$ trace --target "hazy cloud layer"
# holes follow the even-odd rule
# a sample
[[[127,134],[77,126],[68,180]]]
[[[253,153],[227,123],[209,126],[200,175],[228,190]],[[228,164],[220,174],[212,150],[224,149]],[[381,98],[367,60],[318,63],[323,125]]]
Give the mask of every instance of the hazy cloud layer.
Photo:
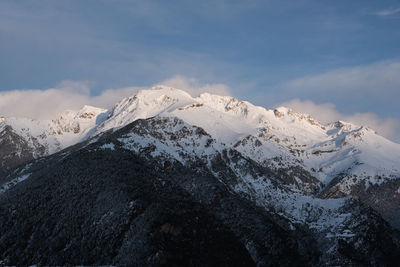
[[[84,105],[90,105],[109,109],[121,99],[128,96],[135,95],[138,90],[146,88],[144,87],[128,87],[104,90],[99,96],[91,96],[91,92],[90,83],[86,82],[63,81],[56,87],[43,90],[22,90],[0,91],[0,115],[8,117],[50,118],[54,117],[54,115],[67,109],[78,110]],[[159,83],[185,90],[194,97],[203,92],[208,92],[223,95],[230,95],[229,88],[223,84],[207,84],[203,85],[193,78],[186,78],[182,76],[176,76]]]
[[[68,109],[76,110],[80,109],[83,105],[90,105],[109,109],[120,100],[124,97],[134,95],[138,90],[145,89],[145,87],[128,87],[104,90],[99,96],[91,96],[90,83],[86,82],[63,81],[56,87],[43,90],[16,90],[0,92],[0,115],[8,117],[51,118],[58,113]],[[334,104],[329,103],[317,104],[309,100],[305,101],[297,99],[285,102],[279,105],[290,107],[298,112],[311,114],[315,118],[323,123],[328,123],[340,120],[347,121],[356,124],[369,126],[391,140],[400,141],[398,133],[400,129],[400,123],[398,119],[392,118],[381,118],[373,113],[364,113],[344,114],[336,109]],[[222,84],[201,84],[196,78],[189,78],[182,76],[176,76],[158,83],[165,85],[185,90],[193,96],[196,96],[204,92],[208,92],[220,95],[232,95],[230,88],[226,85]]]
[[[310,114],[312,116],[316,119],[323,123],[329,123],[340,120],[356,124],[357,125],[363,125],[368,126],[375,130],[381,135],[394,141],[399,142],[400,141],[400,137],[398,134],[400,130],[400,120],[392,118],[388,118],[384,119],[379,117],[373,113],[366,113],[344,114],[337,110],[334,104],[330,103],[318,104],[308,100],[293,99],[293,100],[283,103],[279,106],[284,106],[289,107],[298,112]]]

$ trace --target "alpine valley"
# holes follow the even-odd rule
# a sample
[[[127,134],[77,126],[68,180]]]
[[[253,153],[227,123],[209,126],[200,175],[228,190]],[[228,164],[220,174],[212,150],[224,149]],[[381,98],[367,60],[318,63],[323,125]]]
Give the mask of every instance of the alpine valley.
[[[400,144],[389,141],[370,128],[339,121],[326,125],[308,116],[284,107],[269,110],[235,98],[204,93],[195,98],[184,91],[164,86],[157,86],[123,99],[110,110],[86,106],[78,111],[66,111],[49,120],[0,117],[0,265],[96,265],[143,266],[400,266]]]

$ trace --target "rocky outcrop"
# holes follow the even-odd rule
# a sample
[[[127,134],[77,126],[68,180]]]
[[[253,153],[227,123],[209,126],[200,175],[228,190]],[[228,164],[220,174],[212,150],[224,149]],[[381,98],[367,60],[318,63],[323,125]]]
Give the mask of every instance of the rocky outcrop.
[[[6,126],[0,128],[0,174],[5,172],[10,169],[24,163],[28,162],[36,157],[44,155],[46,152],[46,148],[42,145],[33,137],[31,144],[24,138],[19,135],[15,133],[11,126],[6,125]]]

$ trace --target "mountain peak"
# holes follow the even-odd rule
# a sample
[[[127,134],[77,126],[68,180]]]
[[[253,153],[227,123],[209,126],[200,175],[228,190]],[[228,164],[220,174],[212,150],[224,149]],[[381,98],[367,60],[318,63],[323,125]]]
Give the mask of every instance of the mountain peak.
[[[289,113],[289,111],[293,111],[291,109],[284,107],[280,106],[282,107],[278,107],[274,109],[274,115],[279,118],[283,117]]]
[[[75,117],[81,119],[91,119],[98,116],[99,114],[107,112],[107,110],[105,109],[95,107],[87,105],[85,105],[76,113]]]
[[[337,121],[332,123],[328,125],[328,128],[332,128],[337,130],[337,131],[341,133],[342,132],[348,132],[362,129],[365,126],[361,126],[357,125],[347,122],[340,120]]]

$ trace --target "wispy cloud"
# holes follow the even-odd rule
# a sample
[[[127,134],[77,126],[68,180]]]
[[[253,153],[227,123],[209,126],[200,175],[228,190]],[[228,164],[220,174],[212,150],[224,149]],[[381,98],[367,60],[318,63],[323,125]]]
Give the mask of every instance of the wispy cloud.
[[[400,96],[399,90],[400,86],[400,61],[387,61],[361,66],[342,68],[317,75],[308,76],[290,81],[282,85],[281,88],[290,93],[296,92],[297,96],[302,93],[315,94],[330,94],[333,96],[342,95],[344,94],[349,97],[360,97],[360,95],[389,100],[398,99]]]
[[[384,17],[384,16],[388,16],[393,15],[399,13],[400,13],[400,8],[395,8],[393,9],[389,9],[381,10],[377,12],[375,12],[376,15]]]
[[[80,1],[71,1],[67,4],[59,2],[33,3],[26,1],[0,1],[0,65],[0,89],[19,88],[27,86],[40,87],[47,84],[54,84],[63,79],[84,80],[89,79],[101,85],[101,89],[113,86],[125,86],[131,84],[146,84],[165,79],[179,73],[188,76],[204,77],[228,68],[229,63],[210,55],[206,52],[192,47],[196,45],[183,45],[175,40],[181,39],[184,33],[190,30],[190,13],[183,16],[170,5],[157,1],[116,1],[119,5],[104,1],[93,14],[87,4]],[[113,17],[107,23],[101,15],[108,16],[110,9]],[[19,79],[23,68],[24,79]],[[173,35],[173,38],[164,38],[168,35]],[[23,67],[19,66],[18,62],[23,62]]]

